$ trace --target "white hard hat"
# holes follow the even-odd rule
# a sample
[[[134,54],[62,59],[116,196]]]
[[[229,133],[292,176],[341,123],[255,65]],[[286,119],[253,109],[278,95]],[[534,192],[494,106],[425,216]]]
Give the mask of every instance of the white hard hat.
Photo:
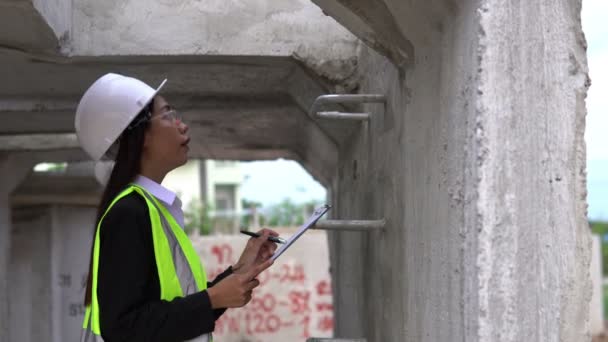
[[[151,101],[165,83],[166,79],[162,82],[156,90],[141,81],[134,78],[112,73],[108,73],[94,82],[84,94],[78,105],[75,118],[75,128],[79,143],[94,161],[98,161],[105,155],[114,143],[131,122]]]
[[[108,182],[114,166],[115,165],[114,161],[104,161],[100,160],[95,163],[94,169],[94,173],[95,177],[99,184],[105,187]]]

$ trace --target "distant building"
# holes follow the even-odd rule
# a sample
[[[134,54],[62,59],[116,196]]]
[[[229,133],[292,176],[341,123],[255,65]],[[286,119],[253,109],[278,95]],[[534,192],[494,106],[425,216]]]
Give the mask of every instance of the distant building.
[[[241,197],[241,186],[244,179],[239,161],[197,160],[190,160],[187,164],[169,173],[163,181],[163,185],[179,194],[184,208],[188,208],[191,201],[200,201],[204,205],[209,204],[208,212],[213,221],[213,232],[228,233],[234,233],[238,231],[240,219],[243,211]]]

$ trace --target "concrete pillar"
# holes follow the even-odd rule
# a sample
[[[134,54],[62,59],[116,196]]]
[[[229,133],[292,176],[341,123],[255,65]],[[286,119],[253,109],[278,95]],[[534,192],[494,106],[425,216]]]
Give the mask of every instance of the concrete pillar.
[[[52,217],[51,235],[52,249],[50,255],[52,273],[50,277],[49,287],[52,292],[52,299],[49,303],[52,311],[50,315],[53,327],[53,341],[77,341],[81,333],[80,329],[84,316],[85,308],[83,303],[86,283],[86,276],[88,272],[90,249],[92,242],[96,209],[94,205],[86,206],[78,205],[52,205],[50,209]]]
[[[33,166],[29,160],[14,155],[6,154],[0,154],[0,342],[5,342],[9,341],[9,307],[8,303],[9,269],[9,264],[11,252],[11,216],[10,203],[9,199],[12,192],[28,173],[27,170]]]
[[[589,339],[588,303],[591,296],[589,270],[591,243],[586,214],[585,99],[589,83],[585,41],[580,22],[581,0],[507,2],[495,0],[481,1],[479,21],[479,38],[475,131],[469,146],[474,147],[477,172],[474,226],[477,230],[477,270],[474,275],[476,280],[478,305],[475,309],[478,340],[529,341],[583,341]]]
[[[387,219],[386,229],[381,232],[332,234],[332,274],[335,280],[336,336],[374,341],[578,341],[589,340],[588,304],[591,296],[589,274],[590,234],[586,219],[585,186],[584,103],[588,82],[584,40],[580,22],[580,0],[534,1],[506,1],[410,2],[383,0],[399,27],[414,47],[414,62],[402,69],[369,48],[362,49],[359,61],[361,80],[359,92],[387,94],[387,106],[368,105],[363,109],[372,112],[372,119],[340,147],[335,216],[346,219]],[[337,0],[357,13],[365,10],[365,1]],[[365,16],[370,27],[386,18]]]
[[[12,245],[10,256],[8,277],[9,281],[8,291],[9,295],[9,305],[10,341],[53,341],[52,334],[52,323],[53,319],[51,302],[52,298],[51,276],[53,268],[51,254],[52,249],[50,224],[52,217],[49,209],[37,207],[26,210],[19,209],[13,216],[11,239]]]
[[[6,189],[7,184],[3,184],[0,188],[0,342],[8,342],[8,295],[7,291],[8,271],[8,263],[10,254],[10,210],[8,200],[8,192]],[[4,173],[6,172],[0,172],[0,178]]]

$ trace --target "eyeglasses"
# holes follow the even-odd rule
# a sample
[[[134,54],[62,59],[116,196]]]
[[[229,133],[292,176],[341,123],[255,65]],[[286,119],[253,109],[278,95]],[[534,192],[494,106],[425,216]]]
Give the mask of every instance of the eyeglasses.
[[[184,121],[181,116],[176,110],[172,109],[168,111],[156,116],[152,117],[152,115],[149,111],[139,120],[133,123],[126,128],[130,130],[135,128],[146,121],[150,121],[158,119],[166,121],[172,124],[178,124]]]
[[[162,120],[164,120],[173,124],[179,123],[183,122],[181,116],[176,110],[172,109],[170,110],[153,118],[149,119],[152,120],[159,118]]]

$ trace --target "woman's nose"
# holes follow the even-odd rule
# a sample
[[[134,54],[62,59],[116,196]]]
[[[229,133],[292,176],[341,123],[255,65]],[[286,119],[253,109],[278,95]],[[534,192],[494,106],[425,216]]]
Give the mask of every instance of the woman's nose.
[[[188,125],[184,123],[184,122],[180,120],[178,123],[179,130],[181,134],[185,134],[187,133],[189,129]]]

